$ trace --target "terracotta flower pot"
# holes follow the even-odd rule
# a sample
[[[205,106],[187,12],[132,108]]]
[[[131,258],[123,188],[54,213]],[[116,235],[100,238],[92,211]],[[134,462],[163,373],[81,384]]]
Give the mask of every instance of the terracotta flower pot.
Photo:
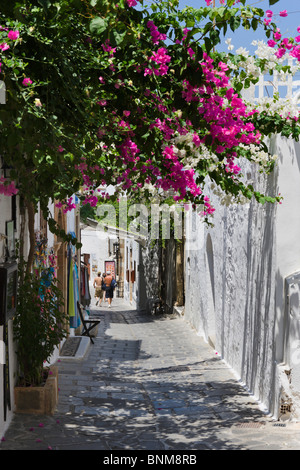
[[[14,390],[15,400],[15,412],[18,413],[53,415],[58,401],[58,367],[52,366],[48,375],[46,382],[43,386],[31,387],[22,387],[16,386]]]

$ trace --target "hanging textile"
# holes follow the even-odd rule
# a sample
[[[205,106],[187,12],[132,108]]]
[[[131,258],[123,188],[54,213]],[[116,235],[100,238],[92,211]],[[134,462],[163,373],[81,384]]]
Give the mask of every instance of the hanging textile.
[[[84,290],[84,294],[82,300],[82,304],[85,306],[89,306],[91,301],[91,298],[89,286],[89,279],[88,270],[85,266],[84,268],[83,276]]]
[[[83,266],[81,266],[81,280],[80,278],[81,282],[81,300],[82,298],[81,302],[84,298],[85,294],[85,267]]]
[[[79,280],[77,264],[75,263],[74,262],[73,269],[73,286],[74,306],[74,316],[70,317],[70,327],[75,328],[77,328],[80,324],[80,318],[77,306],[77,301],[80,301],[79,292]]]
[[[67,305],[67,309],[70,321],[70,328],[77,328],[80,324],[80,318],[77,305],[77,301],[80,301],[79,284],[79,278],[78,269],[76,261],[75,250],[74,246],[70,243],[68,246],[68,286]]]

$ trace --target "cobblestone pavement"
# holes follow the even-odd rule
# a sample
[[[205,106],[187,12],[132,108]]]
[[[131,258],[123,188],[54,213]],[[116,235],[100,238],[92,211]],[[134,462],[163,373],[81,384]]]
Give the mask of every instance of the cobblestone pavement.
[[[167,451],[230,450],[300,450],[300,425],[291,423],[281,427],[274,426],[274,421],[261,411],[256,402],[236,380],[230,369],[196,333],[182,317],[153,317],[140,314],[123,303],[121,299],[114,299],[114,305],[110,310],[105,307],[93,307],[91,311],[101,319],[95,343],[90,345],[83,359],[65,359],[57,362],[59,369],[59,403],[54,416],[15,415],[0,445],[0,450],[96,450],[115,451],[126,450]]]

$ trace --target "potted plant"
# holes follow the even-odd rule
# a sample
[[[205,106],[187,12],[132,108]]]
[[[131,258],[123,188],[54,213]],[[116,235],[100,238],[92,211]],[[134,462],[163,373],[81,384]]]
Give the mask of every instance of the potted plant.
[[[46,414],[52,414],[55,408],[58,396],[57,377],[57,368],[53,367],[44,368],[44,364],[49,360],[55,348],[67,334],[66,325],[66,316],[64,312],[61,292],[57,285],[57,281],[54,275],[54,267],[43,270],[41,274],[33,273],[26,273],[19,282],[17,306],[14,322],[14,338],[17,348],[16,352],[19,370],[18,379],[15,389],[15,412]]]

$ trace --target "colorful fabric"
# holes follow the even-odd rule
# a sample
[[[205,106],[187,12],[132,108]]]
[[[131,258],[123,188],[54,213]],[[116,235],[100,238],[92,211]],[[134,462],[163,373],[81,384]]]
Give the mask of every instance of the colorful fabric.
[[[69,276],[69,283],[68,288],[69,294],[68,299],[69,297],[68,309],[68,313],[70,317],[74,317],[75,315],[74,293],[74,285],[73,266],[73,262],[72,257],[70,261]]]

